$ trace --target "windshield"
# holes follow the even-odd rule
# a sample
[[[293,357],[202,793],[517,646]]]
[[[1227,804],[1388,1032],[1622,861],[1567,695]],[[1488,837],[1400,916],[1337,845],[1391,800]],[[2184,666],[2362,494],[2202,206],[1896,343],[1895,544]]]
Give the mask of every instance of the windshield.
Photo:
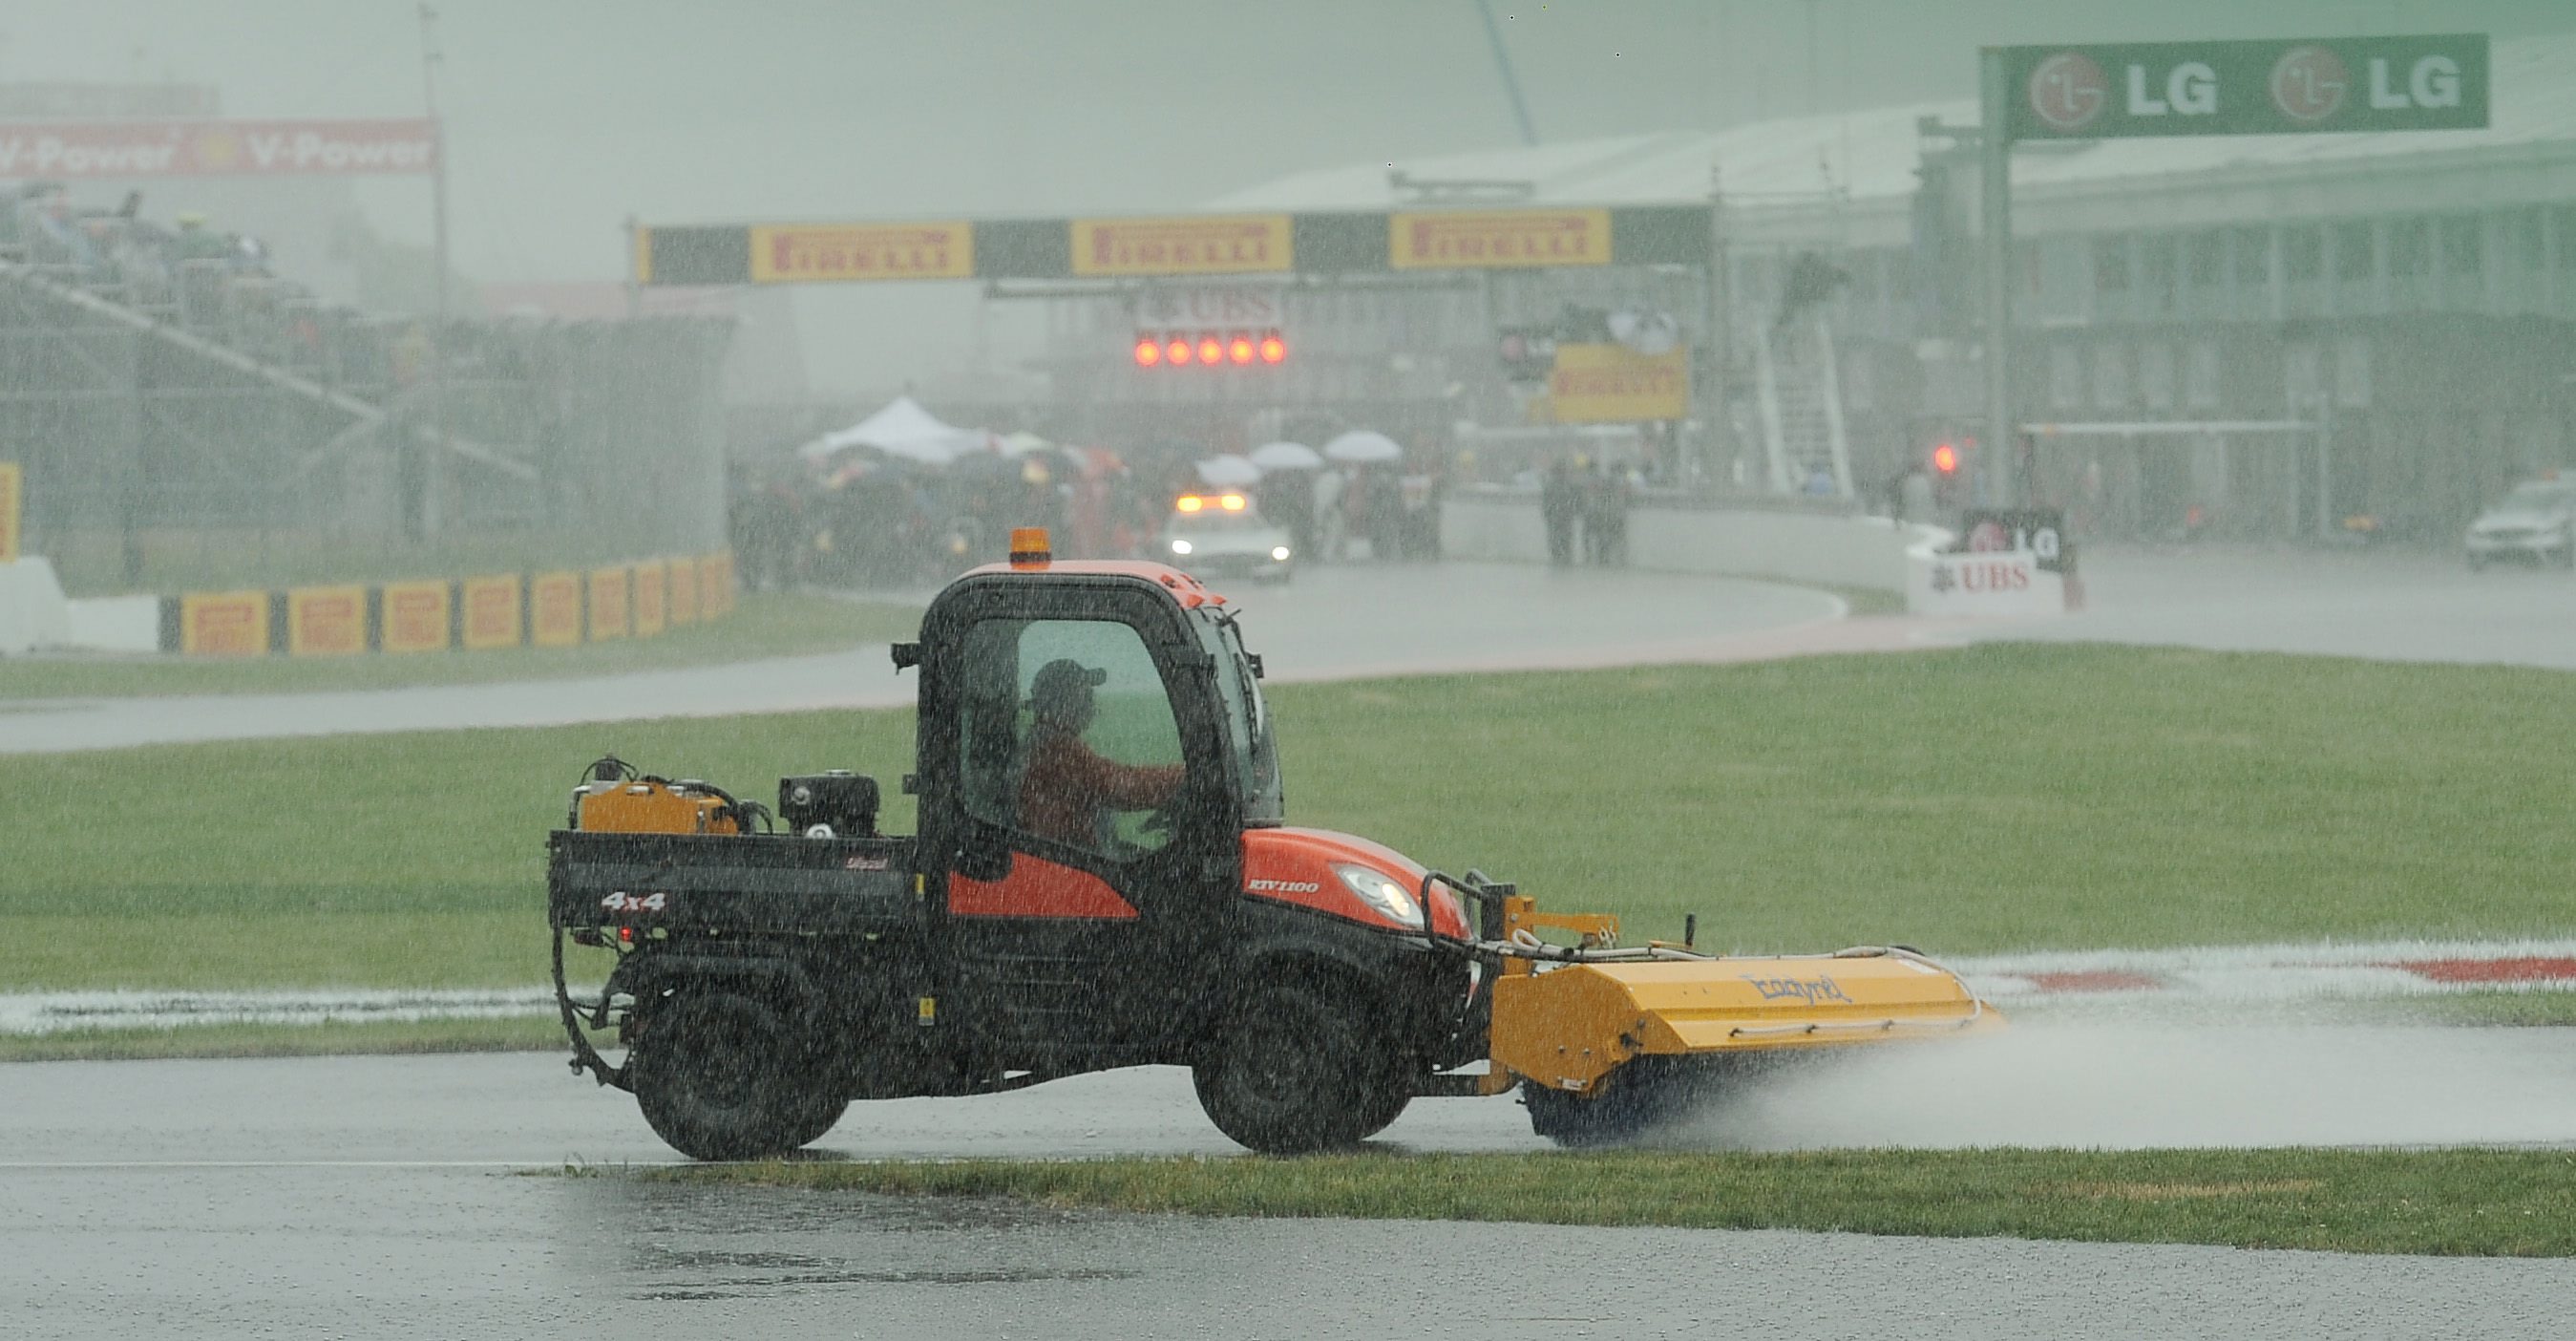
[[[2544,511],[2566,506],[2572,492],[2570,486],[2560,483],[2525,483],[2514,488],[2499,506],[2499,510],[2521,510]]]
[[[1202,511],[1194,513],[1173,513],[1168,522],[1167,530],[1174,535],[1204,535],[1264,532],[1276,529],[1256,513],[1249,511],[1228,512]]]
[[[1266,705],[1232,617],[1204,605],[1196,610],[1202,644],[1217,660],[1216,675],[1225,713],[1231,768],[1241,788],[1245,820],[1252,825],[1275,825],[1284,821],[1284,794],[1272,728]]]

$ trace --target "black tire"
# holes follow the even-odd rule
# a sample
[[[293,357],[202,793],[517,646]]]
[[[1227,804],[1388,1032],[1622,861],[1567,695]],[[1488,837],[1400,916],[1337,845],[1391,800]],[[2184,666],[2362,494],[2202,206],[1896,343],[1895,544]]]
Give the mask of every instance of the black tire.
[[[1694,1088],[1688,1073],[1650,1057],[1631,1061],[1604,1079],[1597,1093],[1588,1095],[1523,1083],[1523,1095],[1534,1133],[1564,1148],[1589,1148],[1630,1144],[1686,1107]]]
[[[845,1105],[824,1105],[801,1085],[797,1051],[779,1014],[752,997],[720,990],[685,992],[661,1003],[639,1032],[630,1065],[638,1105],[654,1131],[677,1151],[699,1160],[733,1160],[772,1157],[793,1151],[827,1130]]]
[[[1351,1146],[1393,1121],[1409,1099],[1389,1058],[1371,1046],[1351,1013],[1334,1007],[1322,991],[1294,984],[1277,984],[1241,1002],[1193,1070],[1194,1085],[1204,1111],[1224,1135],[1255,1152],[1278,1155],[1299,1154]]]

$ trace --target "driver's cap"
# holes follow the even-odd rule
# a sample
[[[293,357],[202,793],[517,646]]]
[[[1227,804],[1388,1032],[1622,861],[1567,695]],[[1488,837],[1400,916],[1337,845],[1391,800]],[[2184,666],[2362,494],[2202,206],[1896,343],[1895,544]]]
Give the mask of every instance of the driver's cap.
[[[1048,662],[1039,669],[1032,682],[1031,701],[1040,711],[1084,697],[1090,689],[1106,683],[1106,669],[1086,667],[1069,658],[1059,658]]]

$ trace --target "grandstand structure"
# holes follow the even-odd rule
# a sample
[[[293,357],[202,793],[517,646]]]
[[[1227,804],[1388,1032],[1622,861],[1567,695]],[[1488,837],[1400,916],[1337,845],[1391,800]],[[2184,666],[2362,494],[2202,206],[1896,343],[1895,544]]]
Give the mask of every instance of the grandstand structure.
[[[725,534],[723,368],[734,322],[698,314],[559,319],[523,314],[434,325],[416,314],[361,311],[345,276],[317,277],[328,298],[254,238],[217,234],[194,219],[151,219],[139,207],[143,188],[182,199],[205,194],[192,185],[90,181],[0,183],[0,457],[24,467],[26,549],[49,557],[74,591],[135,589],[179,570],[202,584],[237,570],[254,577],[271,553],[542,553],[571,560],[721,549]],[[211,94],[187,110],[211,114]]]
[[[2314,538],[2357,526],[2449,544],[2483,501],[2534,471],[2576,467],[2576,35],[2500,40],[2493,49],[2492,125],[2483,131],[2026,143],[2014,155],[2015,317],[2009,372],[2040,498],[2076,510],[2086,534]],[[1958,132],[1976,120],[1971,99],[1765,122],[1714,132],[1676,132],[1380,162],[1292,175],[1205,203],[1211,212],[1717,203],[1718,293],[1687,272],[1556,270],[1494,277],[1428,276],[1409,286],[1289,294],[1293,368],[1313,384],[1264,389],[1281,403],[1350,404],[1434,435],[1458,420],[1508,425],[1518,410],[1495,353],[1495,330],[1572,305],[1668,310],[1726,390],[1724,422],[1695,428],[1715,481],[1758,491],[1799,488],[1820,467],[1845,495],[1878,495],[1944,440],[1965,446],[1980,430],[1975,171]],[[1185,383],[1122,369],[1129,317],[1112,297],[1068,298],[1052,352],[1061,396],[1138,404],[1195,394]],[[1791,275],[1812,255],[1837,281],[1814,307],[1787,302]],[[1802,413],[1793,403],[1829,384],[1831,400]],[[1821,324],[1830,349],[1817,358],[1807,323]]]

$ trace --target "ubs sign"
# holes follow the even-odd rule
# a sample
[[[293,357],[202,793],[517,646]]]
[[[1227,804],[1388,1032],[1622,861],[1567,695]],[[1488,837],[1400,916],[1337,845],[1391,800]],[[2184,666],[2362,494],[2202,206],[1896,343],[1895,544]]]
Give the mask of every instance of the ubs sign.
[[[2161,136],[2472,129],[2489,125],[2489,41],[2483,34],[2005,48],[2010,137],[2016,140]]]

